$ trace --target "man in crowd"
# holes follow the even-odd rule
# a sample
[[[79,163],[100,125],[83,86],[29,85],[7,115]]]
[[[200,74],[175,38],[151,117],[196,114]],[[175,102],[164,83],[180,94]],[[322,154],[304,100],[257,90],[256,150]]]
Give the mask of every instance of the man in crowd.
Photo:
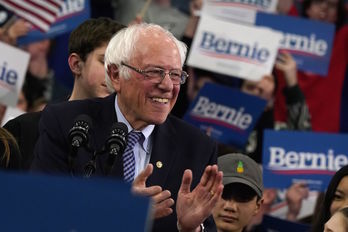
[[[218,232],[242,232],[251,221],[254,215],[256,215],[259,211],[262,203],[263,185],[261,169],[256,162],[244,154],[236,153],[231,153],[218,157],[218,167],[223,173],[223,180],[224,190],[221,198],[216,205],[213,211],[213,215]]]
[[[155,219],[153,231],[202,231],[203,221],[207,225],[211,211],[222,194],[222,174],[216,166],[216,143],[198,129],[191,126],[169,114],[175,103],[180,89],[180,85],[184,83],[188,75],[182,70],[186,54],[186,46],[175,38],[171,33],[159,26],[145,23],[133,25],[118,32],[110,41],[105,53],[106,83],[109,89],[116,92],[104,98],[68,102],[47,106],[44,111],[40,123],[40,136],[35,149],[35,156],[32,166],[32,170],[48,173],[63,174],[72,173],[79,176],[85,176],[86,164],[95,159],[95,170],[94,175],[107,175],[121,177],[130,182],[135,178],[132,188],[135,193],[152,197],[154,204],[154,213]],[[103,150],[105,142],[110,135],[110,130],[114,122],[122,122],[128,127],[128,146],[134,141],[134,147],[127,146],[123,156],[116,157],[114,168],[108,174],[106,167],[108,156]],[[68,163],[70,146],[69,132],[73,125],[75,118],[82,114],[89,115],[91,123],[88,138],[89,149],[78,149],[73,167]],[[177,199],[175,208],[173,199]]]

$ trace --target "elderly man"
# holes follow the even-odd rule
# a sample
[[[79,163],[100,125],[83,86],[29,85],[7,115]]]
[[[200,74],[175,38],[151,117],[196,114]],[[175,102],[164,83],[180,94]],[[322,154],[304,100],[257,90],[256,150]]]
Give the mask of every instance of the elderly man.
[[[211,221],[209,216],[215,204],[219,199],[222,193],[222,174],[216,166],[216,143],[197,129],[174,117],[169,115],[177,99],[181,84],[185,82],[187,75],[182,69],[186,52],[186,46],[175,38],[172,34],[159,26],[148,24],[136,24],[120,31],[111,39],[105,52],[106,82],[109,89],[117,92],[105,98],[68,102],[46,107],[42,116],[40,124],[40,137],[36,147],[32,169],[48,173],[70,173],[74,175],[84,175],[86,166],[91,159],[95,158],[95,170],[94,175],[109,175],[122,178],[126,181],[133,182],[132,189],[134,193],[152,197],[154,204],[154,215],[155,219],[153,231],[199,231]],[[128,128],[128,145],[134,142],[134,147],[127,146],[123,156],[118,156],[112,169],[108,172],[107,163],[108,155],[100,152],[104,146],[114,122],[123,122]],[[88,143],[91,149],[78,149],[73,167],[69,161],[69,132],[74,123],[74,119],[81,114],[89,115],[94,124],[90,130]],[[90,150],[99,151],[96,158]],[[174,199],[177,200],[174,208]]]

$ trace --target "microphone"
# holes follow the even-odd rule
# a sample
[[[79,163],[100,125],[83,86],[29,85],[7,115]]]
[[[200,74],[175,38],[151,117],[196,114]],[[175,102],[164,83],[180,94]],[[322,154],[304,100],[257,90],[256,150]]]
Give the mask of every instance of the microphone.
[[[88,144],[88,136],[89,128],[90,130],[92,124],[92,120],[89,116],[85,114],[81,114],[76,117],[73,126],[70,130],[68,136],[71,147],[71,149],[68,158],[69,168],[72,175],[73,173],[74,160],[77,154],[77,149]]]
[[[106,145],[105,146],[107,151],[109,155],[107,161],[105,171],[107,176],[110,173],[114,165],[117,155],[122,154],[123,154],[127,144],[126,139],[128,133],[128,129],[126,125],[125,124],[120,122],[115,122],[112,126],[110,135],[106,141]]]
[[[76,116],[73,126],[69,132],[69,140],[72,147],[77,148],[78,148],[85,145],[88,141],[88,132],[92,124],[92,119],[87,115],[83,114]]]

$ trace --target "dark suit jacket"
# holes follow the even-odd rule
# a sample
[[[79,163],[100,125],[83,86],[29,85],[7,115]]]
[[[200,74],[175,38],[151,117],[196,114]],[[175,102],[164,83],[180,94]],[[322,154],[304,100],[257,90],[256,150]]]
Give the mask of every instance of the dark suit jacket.
[[[33,159],[34,148],[39,136],[39,132],[38,128],[39,122],[41,115],[41,111],[37,112],[27,113],[21,115],[7,122],[3,127],[8,130],[15,138],[18,144],[22,158],[22,163],[21,168],[25,170],[30,169],[31,163]]]
[[[87,114],[92,118],[93,122],[92,130],[90,131],[89,142],[90,146],[96,150],[101,150],[109,134],[112,123],[117,121],[114,102],[115,100],[115,93],[105,98],[90,99],[68,102],[47,106],[43,112],[39,126],[40,130],[40,136],[35,149],[35,156],[32,166],[32,170],[48,173],[69,173],[68,161],[69,147],[68,134],[73,125],[75,118],[81,114]],[[168,116],[167,120],[163,124],[155,126],[153,137],[153,146],[150,161],[154,166],[153,174],[149,178],[146,186],[159,185],[164,189],[168,189],[172,194],[173,199],[176,200],[181,181],[182,176],[185,169],[191,169],[193,173],[192,189],[197,185],[207,165],[216,163],[216,143],[198,129],[172,116]],[[155,221],[153,231],[177,231],[176,226],[176,212],[171,215]],[[76,175],[82,175],[84,172],[84,166],[90,159],[92,155],[83,148],[79,148],[75,164],[75,171]],[[97,156],[97,167],[95,175],[106,175],[104,170],[107,154]],[[115,166],[111,172],[112,176],[119,177],[123,176],[122,156],[117,158]],[[156,165],[156,161],[161,161],[163,165],[160,169]]]

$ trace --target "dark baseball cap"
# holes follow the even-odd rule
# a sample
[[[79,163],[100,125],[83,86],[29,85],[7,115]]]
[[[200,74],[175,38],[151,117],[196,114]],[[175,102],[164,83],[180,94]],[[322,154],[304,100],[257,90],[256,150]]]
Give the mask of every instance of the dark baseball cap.
[[[263,187],[262,173],[261,169],[256,162],[246,155],[239,153],[231,153],[218,157],[218,164],[219,170],[223,171],[223,184],[225,185],[233,183],[241,183],[246,185],[252,188],[257,194],[260,198],[262,197]]]

